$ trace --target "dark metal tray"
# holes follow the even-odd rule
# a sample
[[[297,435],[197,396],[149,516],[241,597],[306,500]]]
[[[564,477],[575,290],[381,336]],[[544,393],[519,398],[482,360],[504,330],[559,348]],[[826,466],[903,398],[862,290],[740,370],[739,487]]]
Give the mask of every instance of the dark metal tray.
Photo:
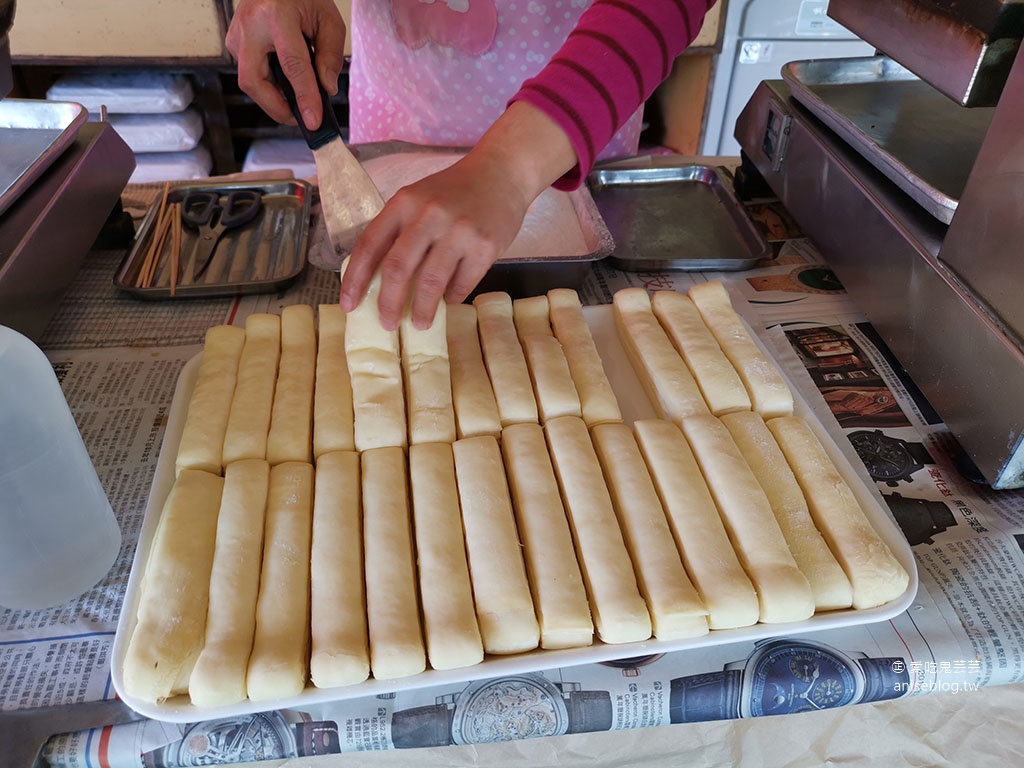
[[[767,242],[743,208],[724,169],[702,165],[623,167],[614,164],[590,172],[588,183],[596,204],[614,240],[615,248],[608,261],[626,271],[726,271],[749,269],[770,253]]]
[[[206,271],[195,284],[177,285],[173,297],[170,288],[170,259],[171,237],[166,238],[151,286],[140,286],[140,274],[155,231],[160,203],[159,198],[151,205],[137,233],[135,243],[115,273],[114,286],[139,298],[152,299],[228,296],[276,291],[288,285],[300,275],[305,265],[312,196],[310,184],[300,180],[262,182],[249,180],[244,182],[183,184],[171,187],[167,197],[168,203],[180,202],[192,191],[214,191],[223,196],[236,189],[256,189],[263,193],[263,208],[251,223],[223,234]],[[197,231],[186,225],[181,230],[181,262],[186,262],[197,240]]]
[[[994,113],[994,108],[968,108],[960,106],[887,56],[800,61],[787,63],[781,72],[794,98],[834,131],[844,141],[939,221],[948,224],[952,219]]]
[[[74,140],[80,125],[86,121],[88,115],[84,107],[76,103],[21,99],[0,98],[0,171],[0,215],[4,212]]]

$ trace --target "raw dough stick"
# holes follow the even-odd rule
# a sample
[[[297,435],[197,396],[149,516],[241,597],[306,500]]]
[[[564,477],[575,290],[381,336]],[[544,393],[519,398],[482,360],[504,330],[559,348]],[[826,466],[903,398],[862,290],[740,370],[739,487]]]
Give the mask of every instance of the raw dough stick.
[[[192,704],[201,707],[224,706],[246,700],[246,673],[254,636],[256,604],[259,588],[265,514],[269,481],[269,466],[265,460],[249,459],[230,464],[226,469],[217,525],[214,556],[209,585],[209,601],[204,645],[190,676],[188,688]]]
[[[322,454],[316,465],[312,531],[311,568],[311,680],[316,687],[325,688],[355,684],[368,679],[370,669],[364,584],[361,508],[361,479],[359,454],[353,451],[335,451]]]
[[[453,446],[459,495],[475,604],[484,651],[494,654],[511,654],[535,649],[539,641],[539,628],[525,568],[498,441],[492,436],[478,436],[457,441]]]
[[[814,602],[809,583],[799,569],[776,521],[768,499],[725,426],[715,416],[693,416],[683,421],[682,428],[707,482],[738,556],[758,594],[760,609],[759,619],[763,624],[802,621],[814,614]]]
[[[477,315],[475,307],[469,304],[452,304],[447,306],[447,334],[453,398],[458,438],[489,434],[497,437],[501,431],[501,424],[496,401],[483,359],[477,327]]]
[[[874,529],[853,493],[806,422],[796,416],[767,420],[767,425],[784,453],[804,493],[814,521],[849,578],[853,589],[853,607],[859,609],[882,605],[902,595],[909,583],[909,575]]]
[[[425,443],[409,446],[410,482],[424,631],[430,666],[442,670],[470,666],[483,661],[483,647],[476,614],[463,533],[452,446],[444,443]]]
[[[239,364],[237,382],[232,400],[223,449],[223,465],[246,458],[266,459],[267,439],[270,423],[280,355],[280,316],[258,312],[246,318],[245,331],[246,337]]]
[[[579,397],[569,369],[561,344],[551,335],[534,335],[522,337],[522,344],[527,361],[542,424],[552,418],[570,415],[581,417],[582,413]]]
[[[723,352],[692,301],[686,296],[675,291],[662,290],[654,292],[651,298],[653,312],[694,376],[712,414],[716,415],[751,408],[751,401],[745,388],[735,369]]]
[[[254,701],[289,698],[303,692],[308,674],[310,619],[310,558],[314,469],[310,463],[287,462],[271,467],[267,506],[263,558],[253,647],[249,662],[247,678],[248,697]]]
[[[588,426],[606,422],[618,422],[622,420],[621,412],[583,312],[577,292],[571,289],[553,289],[548,292],[549,316],[554,334],[562,346],[581,404],[582,415]]]
[[[316,373],[314,392],[313,449],[314,458],[331,451],[344,450],[350,451],[355,449],[352,389],[346,356],[344,338],[346,317],[338,304],[321,304],[319,308],[319,319]]]
[[[621,289],[613,295],[614,313],[620,339],[635,371],[659,416],[678,423],[688,416],[708,414],[709,410],[691,373],[654,315],[645,289],[637,287]]]
[[[267,445],[267,461],[272,465],[290,461],[310,462],[312,458],[312,429],[317,340],[313,308],[308,305],[291,305],[283,308],[281,314],[281,356]]]
[[[144,574],[137,620],[125,657],[123,670],[125,693],[148,702],[160,702],[172,695],[178,680],[187,678],[203,644],[208,605],[209,583],[214,555],[217,520],[224,480],[219,476],[199,470],[185,469],[180,472],[165,501]]]
[[[366,598],[372,675],[378,679],[393,679],[418,674],[426,669],[426,656],[421,627],[409,503],[406,460],[404,450],[397,447],[386,447],[363,452],[362,457],[363,525]]]
[[[452,444],[456,438],[456,431],[446,327],[446,306],[440,304],[429,329],[423,330],[416,329],[407,311],[400,322],[401,357],[405,387],[409,436],[409,444],[437,442]]]
[[[245,330],[239,326],[219,325],[207,330],[195,386],[189,402],[188,411],[176,458],[176,473],[186,468],[200,469],[216,474],[221,474],[224,442],[230,408],[235,388],[239,362],[245,340]]]
[[[549,317],[549,305],[547,296],[541,295],[517,299],[513,300],[513,316],[516,332],[521,342],[527,337],[533,335],[544,335],[549,336],[553,335]]]
[[[777,521],[798,566],[810,584],[814,598],[816,612],[849,608],[852,603],[852,590],[849,580],[812,520],[804,495],[785,457],[761,416],[752,410],[723,415],[721,419],[729,431],[768,497]]]
[[[577,556],[586,585],[593,618],[599,639],[607,643],[623,643],[648,640],[652,633],[652,623],[646,604],[639,590],[633,568],[586,424],[579,418],[568,416],[550,420],[545,426],[546,436],[574,539]]]
[[[546,649],[588,646],[592,644],[594,631],[584,583],[577,561],[571,533],[542,428],[531,423],[506,426],[502,433],[501,446],[518,528],[522,541],[531,590],[540,627],[540,646]]]
[[[478,328],[484,360],[495,397],[502,427],[515,423],[538,423],[538,409],[526,360],[514,327],[512,300],[507,293],[491,292],[478,295],[473,302],[477,312]]]
[[[663,507],[630,427],[625,424],[603,424],[594,427],[591,434],[634,569],[637,581],[648,607],[655,637],[664,640],[704,635],[708,633],[707,611],[686,572],[673,539]]]
[[[714,281],[692,285],[687,294],[695,305],[725,354],[735,368],[748,392],[754,409],[766,419],[778,416],[793,414],[793,396],[785,380],[775,365],[765,355],[751,337],[745,325],[733,307],[729,296],[721,282]]]
[[[363,300],[347,317],[345,331],[345,348],[353,395],[354,429],[356,450],[362,451],[375,448],[407,445],[407,426],[399,348],[399,331],[385,331],[380,323],[378,304],[381,277],[376,273]]]
[[[756,594],[737,557],[701,471],[679,427],[671,422],[655,419],[645,419],[634,422],[634,431],[667,515],[672,534],[687,570],[708,610],[710,629],[730,629],[752,625],[758,621],[759,607]]]

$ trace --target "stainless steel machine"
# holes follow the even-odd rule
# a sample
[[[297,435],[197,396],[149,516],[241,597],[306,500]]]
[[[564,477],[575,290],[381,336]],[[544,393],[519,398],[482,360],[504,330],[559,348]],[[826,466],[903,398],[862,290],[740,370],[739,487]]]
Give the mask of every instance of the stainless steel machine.
[[[782,79],[762,82],[737,121],[736,134],[747,163],[754,166],[814,242],[907,371],[936,408],[986,482],[998,489],[1024,487],[1024,55],[1017,55],[1024,32],[1024,4],[1018,0],[898,0],[830,0],[828,15],[880,50],[876,57],[787,63]]]
[[[78,105],[6,98],[14,86],[9,38],[15,14],[14,0],[0,0],[0,199],[0,323],[33,338],[40,337],[84,258],[118,201],[135,165],[133,153],[107,122],[87,122],[84,110]]]

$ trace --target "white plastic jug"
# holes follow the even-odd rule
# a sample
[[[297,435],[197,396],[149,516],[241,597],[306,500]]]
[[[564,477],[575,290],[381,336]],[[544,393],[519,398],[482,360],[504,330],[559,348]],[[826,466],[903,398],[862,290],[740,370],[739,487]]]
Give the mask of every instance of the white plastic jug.
[[[100,581],[116,559],[122,542],[119,527],[48,358],[32,341],[9,328],[0,326],[0,607],[30,609],[59,605],[81,595]]]

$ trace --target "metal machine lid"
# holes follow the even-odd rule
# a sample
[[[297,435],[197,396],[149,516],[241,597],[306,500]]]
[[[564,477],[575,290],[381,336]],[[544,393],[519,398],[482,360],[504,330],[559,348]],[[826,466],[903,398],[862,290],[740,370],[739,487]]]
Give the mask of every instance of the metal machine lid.
[[[830,0],[828,12],[831,17],[963,106],[994,106],[997,102],[1024,34],[1024,3],[1019,0],[896,0],[889,2],[874,0]]]

